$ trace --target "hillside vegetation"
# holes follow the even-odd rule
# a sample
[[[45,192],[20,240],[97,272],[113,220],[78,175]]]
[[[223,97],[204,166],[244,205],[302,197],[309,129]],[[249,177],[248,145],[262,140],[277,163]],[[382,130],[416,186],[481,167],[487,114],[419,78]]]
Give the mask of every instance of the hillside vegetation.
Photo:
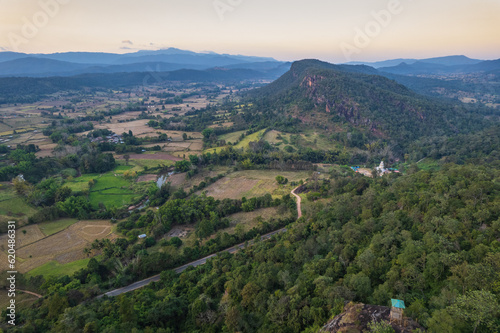
[[[288,232],[271,241],[263,242],[235,255],[222,254],[203,266],[185,271],[179,276],[167,270],[159,283],[120,297],[96,301],[71,308],[44,321],[55,332],[79,331],[90,325],[97,331],[144,329],[155,326],[158,332],[315,332],[330,318],[342,312],[345,301],[358,301],[370,304],[388,305],[391,298],[404,299],[407,305],[406,314],[416,319],[431,332],[468,332],[470,327],[477,326],[479,332],[492,332],[498,330],[498,277],[500,273],[499,244],[497,240],[500,236],[498,171],[479,166],[446,165],[440,172],[419,171],[404,177],[388,177],[372,180],[358,175],[354,178],[337,174],[329,193],[333,195],[326,206],[321,204],[309,207],[305,217],[288,228]],[[68,300],[69,295],[63,292],[44,300],[40,310],[31,314],[25,328],[32,327],[47,307],[57,309],[53,303]],[[471,321],[467,311],[478,311],[483,319],[478,322]],[[481,306],[488,301],[487,308]]]
[[[361,130],[372,138],[385,138],[403,146],[420,137],[462,133],[481,128],[485,123],[481,115],[467,110],[462,106],[435,100],[417,94],[392,80],[372,73],[363,66],[338,66],[314,60],[305,60],[293,63],[290,70],[279,79],[265,87],[249,92],[250,96],[261,101],[258,107],[279,109],[300,119],[309,117],[329,121],[322,126],[333,128],[332,125],[347,125]],[[319,125],[312,120],[313,126]]]

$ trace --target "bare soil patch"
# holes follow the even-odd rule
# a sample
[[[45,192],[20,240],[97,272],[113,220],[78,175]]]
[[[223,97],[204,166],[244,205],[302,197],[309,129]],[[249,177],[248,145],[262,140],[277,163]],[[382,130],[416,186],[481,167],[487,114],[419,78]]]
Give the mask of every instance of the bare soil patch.
[[[118,134],[122,134],[123,132],[127,132],[132,131],[134,135],[138,136],[146,133],[150,133],[156,131],[147,125],[147,123],[150,120],[144,119],[140,119],[142,120],[138,120],[127,122],[121,123],[103,124],[94,126],[97,129],[108,129]]]
[[[200,141],[195,141],[197,142],[192,142],[190,146],[189,145],[190,150],[195,151],[199,151],[203,150],[203,143]]]
[[[147,175],[142,175],[138,177],[136,181],[139,182],[143,182],[156,181],[157,177],[157,175],[153,174],[145,174]]]
[[[358,172],[368,177],[372,177],[373,176],[372,174],[372,170],[367,168],[360,168],[359,167]]]
[[[195,230],[193,228],[182,226],[184,227],[178,226],[176,226],[172,228],[167,235],[168,238],[176,237],[180,238],[184,238],[188,237],[189,233],[190,233]]]
[[[241,199],[243,196],[248,198],[265,195],[267,193],[278,196],[289,194],[290,189],[281,185],[278,185],[275,179],[276,175],[281,175],[291,181],[305,180],[309,176],[310,172],[306,171],[292,172],[288,171],[268,170],[249,170],[235,172],[221,179],[204,189],[208,196],[212,196],[218,199],[228,198],[235,199]]]
[[[16,246],[17,248],[31,244],[45,237],[44,233],[40,229],[38,225],[29,225],[24,227],[17,230],[16,235]],[[0,236],[0,250],[6,251],[6,246],[8,237],[6,233]],[[26,233],[23,232],[25,229]]]
[[[168,148],[169,147],[185,148],[189,148],[191,146],[191,142],[172,142],[168,144]]]
[[[172,187],[178,187],[182,185],[186,180],[186,173],[181,173],[179,174],[175,174],[171,176],[168,177],[167,182],[170,182]]]
[[[226,177],[219,180],[207,188],[207,196],[211,196],[217,199],[222,199],[226,198],[235,199],[242,199],[243,193],[248,192],[254,188],[260,181],[256,179],[250,179],[245,177],[232,178]]]

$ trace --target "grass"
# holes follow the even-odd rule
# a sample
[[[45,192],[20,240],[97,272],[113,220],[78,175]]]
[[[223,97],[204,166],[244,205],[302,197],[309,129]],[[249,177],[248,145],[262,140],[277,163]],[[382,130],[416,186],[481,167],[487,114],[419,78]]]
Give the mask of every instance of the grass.
[[[85,268],[90,260],[90,258],[85,258],[87,259],[82,259],[65,264],[61,264],[56,261],[51,261],[32,270],[26,274],[30,276],[34,276],[41,275],[45,277],[52,276],[62,276],[66,275],[70,276],[80,269]]]
[[[139,172],[144,170],[144,166],[150,168],[148,169],[155,168],[161,165],[170,166],[175,164],[175,162],[170,160],[149,160],[145,159],[143,160],[130,160],[129,163],[132,167],[131,170],[134,171]]]
[[[437,161],[429,158],[425,158],[425,159],[421,161],[417,164],[419,169],[427,171],[435,171],[440,169],[441,168],[441,164]]]
[[[298,145],[293,145],[290,138],[291,134],[274,130],[267,132],[263,139],[272,144],[274,144],[278,146],[280,150],[283,150],[285,146],[293,146],[296,150],[300,146],[317,150],[330,150],[335,148],[335,143],[330,142],[326,136],[317,132],[310,130],[300,134],[295,134],[300,136],[300,139]],[[280,136],[284,139],[277,139],[278,135],[282,135]]]
[[[246,148],[248,147],[250,142],[255,141],[259,141],[262,137],[265,131],[265,129],[259,131],[254,133],[247,136],[234,147],[237,148]]]
[[[39,223],[39,227],[42,232],[47,236],[49,236],[58,232],[65,229],[79,220],[76,219],[62,219],[54,221],[40,224]]]
[[[96,178],[97,181],[95,185],[91,188],[91,192],[100,191],[111,188],[117,188],[125,186],[127,186],[131,183],[121,176],[115,176],[114,173],[106,173]]]
[[[118,165],[113,171],[114,173],[119,174],[123,174],[125,171],[130,170],[134,167],[132,166],[128,165]]]
[[[98,174],[87,174],[73,179],[65,184],[67,186],[71,189],[76,192],[79,191],[88,190],[89,188],[88,182],[93,179],[97,179],[99,176]]]
[[[33,215],[36,211],[36,209],[28,205],[22,198],[18,197],[12,197],[12,198],[4,200],[0,202],[0,215],[9,215],[11,216],[16,215],[29,216]]]
[[[224,141],[229,142],[233,143],[237,141],[240,137],[242,133],[243,135],[246,131],[242,130],[244,131],[239,131],[226,134],[219,136],[220,141],[221,140],[226,140]]]
[[[89,181],[94,180],[96,181],[95,185],[90,188],[89,200],[94,209],[99,207],[99,203],[103,203],[107,207],[121,207],[130,204],[138,195],[138,194],[129,189],[131,182],[121,176],[126,170],[134,170],[134,166],[119,165],[112,171],[101,175],[97,174],[89,174],[76,178],[65,184],[74,191],[78,191],[89,190]],[[140,162],[148,161],[146,160],[141,160]],[[142,167],[139,169],[142,171]]]
[[[138,194],[132,192],[128,187],[130,186],[130,182],[121,176],[115,176],[112,172],[99,176],[95,185],[91,188],[90,195],[90,202],[92,206],[97,208],[101,202],[107,207],[119,207],[130,204],[137,195]]]
[[[2,183],[1,185],[0,183],[0,201],[2,201],[14,198],[16,195],[14,191],[12,186]]]
[[[264,129],[247,136],[241,141],[237,144],[232,147],[239,149],[246,149],[249,145],[250,142],[255,141],[259,141],[263,136],[265,129]],[[236,132],[225,134],[218,138],[226,140],[226,142],[230,142],[234,143],[245,131]],[[228,146],[221,146],[223,147],[210,148],[203,151],[206,153],[218,153]]]

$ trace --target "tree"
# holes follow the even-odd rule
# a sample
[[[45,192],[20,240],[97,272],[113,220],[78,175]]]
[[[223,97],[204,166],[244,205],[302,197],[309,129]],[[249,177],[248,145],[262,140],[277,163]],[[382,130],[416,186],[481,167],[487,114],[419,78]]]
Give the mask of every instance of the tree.
[[[136,171],[126,170],[123,175],[124,178],[127,179],[132,179],[136,177],[137,176],[137,172]]]
[[[498,327],[495,323],[497,317],[500,313],[500,306],[495,296],[490,292],[483,290],[476,290],[467,293],[467,294],[459,296],[451,307],[451,312],[463,319],[472,323],[474,328],[473,332],[475,333],[478,326],[482,324],[492,331],[496,331]]]
[[[175,164],[175,171],[178,172],[186,172],[190,170],[191,166],[191,162],[186,160],[181,160],[183,161],[177,161]]]
[[[126,162],[127,167],[129,164],[130,155],[128,154],[126,154],[123,156]]]
[[[53,296],[48,299],[48,318],[57,318],[57,316],[65,310],[69,305],[66,297],[61,296],[59,293],[55,293]]]
[[[207,219],[204,219],[198,223],[196,230],[196,235],[200,238],[205,238],[211,235],[214,231],[214,225],[213,225],[211,220]]]
[[[280,175],[277,175],[279,176],[275,176],[277,177],[275,178],[278,184],[286,184],[288,181],[288,179]]]
[[[13,184],[17,194],[20,195],[27,196],[28,194],[29,183],[25,181],[25,180],[22,176],[18,176],[13,179]]]
[[[377,333],[394,333],[395,331],[391,325],[391,324],[385,321],[383,321],[377,322],[373,321],[369,323],[368,322],[368,327],[370,330],[370,332]]]
[[[55,202],[64,201],[69,197],[71,196],[72,192],[72,191],[69,187],[65,186],[63,186],[58,189],[55,194]]]

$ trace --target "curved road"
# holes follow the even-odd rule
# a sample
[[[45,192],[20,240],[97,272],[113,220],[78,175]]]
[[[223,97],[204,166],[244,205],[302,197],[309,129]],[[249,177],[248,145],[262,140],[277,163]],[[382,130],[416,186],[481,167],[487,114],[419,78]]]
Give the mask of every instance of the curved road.
[[[97,296],[96,298],[100,298],[105,295],[110,297],[117,296],[121,294],[141,288],[147,285],[152,282],[156,282],[160,280],[160,274],[135,282],[127,286],[110,291],[102,295]],[[216,256],[219,253],[216,253],[203,258],[202,258],[179,267],[173,269],[176,273],[180,273],[189,267],[195,267],[206,263],[207,260]],[[298,218],[302,217],[301,206],[301,197],[294,193],[299,186],[291,190],[291,194],[297,198],[297,204]],[[245,242],[219,252],[220,253],[225,252],[234,253],[239,250],[245,247]],[[282,228],[277,230],[261,236],[261,240],[266,240],[271,238],[272,236],[287,230],[286,228]],[[254,240],[248,241],[248,245],[252,245]]]
[[[301,197],[294,192],[302,185],[297,186],[299,187],[294,188],[291,192],[291,194],[295,196],[297,200],[297,204],[298,218],[302,217],[301,204]]]
[[[25,290],[17,289],[17,291],[25,293],[30,294],[37,297],[38,298],[43,298],[43,296],[34,292],[29,291]]]

